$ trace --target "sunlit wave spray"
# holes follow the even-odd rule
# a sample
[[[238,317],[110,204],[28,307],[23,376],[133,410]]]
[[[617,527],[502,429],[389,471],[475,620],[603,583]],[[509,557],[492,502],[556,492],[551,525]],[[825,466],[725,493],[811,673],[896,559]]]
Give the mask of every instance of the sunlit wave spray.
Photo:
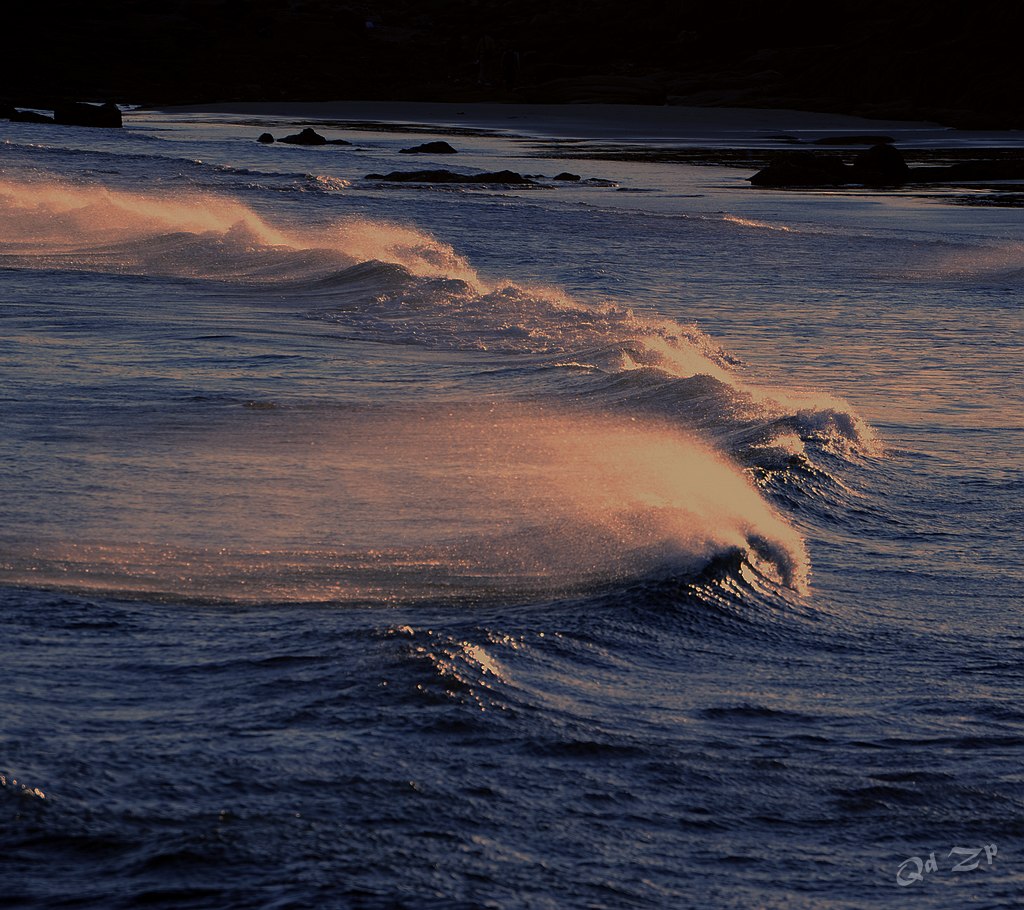
[[[415,229],[391,223],[358,218],[343,218],[324,229],[276,228],[245,204],[222,195],[192,191],[140,193],[116,190],[96,185],[76,185],[53,179],[29,181],[0,180],[0,264],[90,270],[226,280],[283,281],[319,277],[370,259],[398,264],[413,275],[427,277],[448,276],[480,288],[479,276],[451,247]]]
[[[31,546],[8,539],[0,571],[7,582],[150,596],[249,601],[375,601],[555,596],[656,573],[690,576],[724,553],[736,553],[771,582],[803,591],[807,580],[807,555],[800,535],[762,499],[740,470],[681,431],[627,419],[569,416],[515,407],[452,415],[429,408],[402,415],[340,415],[332,419],[294,413],[249,411],[231,424],[199,435],[182,430],[111,460],[97,460],[89,476],[78,479],[90,492],[65,505],[90,515],[76,540]],[[155,451],[165,452],[166,464],[154,464]]]

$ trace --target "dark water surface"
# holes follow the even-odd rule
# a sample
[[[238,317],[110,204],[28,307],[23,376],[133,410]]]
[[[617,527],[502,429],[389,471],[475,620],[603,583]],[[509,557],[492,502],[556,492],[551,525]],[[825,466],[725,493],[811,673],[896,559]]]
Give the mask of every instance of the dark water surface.
[[[742,170],[666,163],[573,161],[614,182],[533,188],[384,186],[362,177],[407,165],[398,150],[431,135],[317,127],[356,146],[313,149],[258,146],[252,138],[277,121],[137,113],[123,134],[8,123],[0,147],[0,610],[0,903],[10,907],[333,908],[1019,907],[1024,896],[1024,753],[1022,579],[1024,397],[1020,379],[1024,237],[1018,210],[891,194],[782,194],[749,189]],[[457,168],[557,173],[566,163],[534,158],[525,139],[487,132],[459,137]]]

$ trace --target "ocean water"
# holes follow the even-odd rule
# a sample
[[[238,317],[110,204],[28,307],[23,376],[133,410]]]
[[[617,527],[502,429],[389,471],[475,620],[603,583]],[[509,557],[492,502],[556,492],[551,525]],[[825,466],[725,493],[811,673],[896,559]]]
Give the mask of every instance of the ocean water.
[[[735,148],[877,126],[760,112],[675,131],[632,123],[603,131],[576,115],[475,120],[472,110],[445,124],[308,121],[351,146],[259,146],[254,137],[308,125],[273,113],[132,112],[124,132],[0,123],[0,904],[28,908],[706,908],[1019,907],[1024,897],[1023,383],[1024,222],[996,185],[909,192],[753,190],[743,168],[609,155],[617,148]],[[429,167],[548,175],[532,187],[383,184],[364,175]],[[906,126],[897,141],[929,148],[1020,142]],[[459,147],[458,156],[409,156],[399,150],[438,137]],[[578,184],[549,179],[564,169],[581,174]]]

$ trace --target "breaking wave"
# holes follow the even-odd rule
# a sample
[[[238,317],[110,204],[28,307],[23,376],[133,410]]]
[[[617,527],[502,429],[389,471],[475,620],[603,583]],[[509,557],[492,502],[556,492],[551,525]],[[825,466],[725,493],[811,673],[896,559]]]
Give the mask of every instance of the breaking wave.
[[[87,459],[80,484],[91,491],[78,508],[89,516],[99,496],[113,524],[93,520],[73,539],[12,545],[0,568],[6,582],[163,597],[224,600],[413,601],[426,598],[547,597],[667,571],[692,577],[730,553],[739,572],[800,593],[806,586],[810,568],[802,537],[766,498],[779,471],[825,471],[815,459],[876,450],[874,433],[843,401],[826,396],[768,388],[744,378],[736,362],[696,326],[637,312],[622,304],[580,302],[557,288],[484,281],[450,245],[407,226],[348,217],[317,226],[276,223],[235,199],[200,193],[135,193],[42,180],[0,182],[0,265],[10,268],[81,270],[226,282],[270,293],[298,316],[344,326],[346,337],[438,351],[480,352],[516,375],[498,404],[435,407],[428,401],[407,414],[253,414],[244,422],[163,442],[174,458],[162,464],[147,440],[139,444],[146,470],[132,471],[135,451],[129,441],[116,470]],[[181,463],[188,463],[189,485],[181,484]]]
[[[809,570],[803,541],[732,463],[676,428],[617,418],[580,417],[531,408],[504,406],[450,413],[437,407],[399,413],[316,414],[252,412],[198,439],[186,432],[169,431],[124,454],[116,464],[83,458],[79,470],[90,499],[65,503],[77,513],[94,515],[69,542],[10,547],[0,566],[6,582],[143,596],[239,601],[258,600],[357,602],[553,597],[658,573],[696,575],[721,554],[733,553],[766,583],[803,591]],[[106,518],[97,520],[89,500],[100,497]],[[171,453],[154,470],[155,450]]]
[[[277,228],[245,204],[221,195],[200,192],[138,193],[50,180],[29,181],[0,180],[0,264],[9,267],[67,269],[235,281],[286,281],[324,277],[364,261],[377,260],[398,264],[415,276],[456,277],[476,286],[480,278],[451,247],[413,229],[390,223],[353,218],[320,227]]]

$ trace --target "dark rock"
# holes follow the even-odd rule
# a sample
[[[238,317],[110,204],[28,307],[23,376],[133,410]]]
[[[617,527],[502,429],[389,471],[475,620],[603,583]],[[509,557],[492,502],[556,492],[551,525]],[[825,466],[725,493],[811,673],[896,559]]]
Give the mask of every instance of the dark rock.
[[[861,184],[873,187],[897,187],[909,184],[921,185],[934,184],[958,185],[966,183],[1024,181],[1024,154],[1017,151],[996,152],[990,149],[988,156],[949,164],[908,166],[899,150],[889,144],[879,144],[858,153],[852,165],[847,166],[834,154],[805,152],[779,156],[749,180],[755,185],[777,187],[805,187]]]
[[[533,181],[518,173],[507,170],[473,175],[464,175],[445,170],[421,170],[423,171],[393,172],[385,175],[377,174],[368,174],[366,179],[394,182],[487,184],[523,184],[534,185]]]
[[[75,102],[71,102],[58,105],[54,108],[54,120],[57,124],[107,128],[121,128],[123,124],[121,112],[117,105],[112,102],[99,105]]]
[[[580,181],[581,177],[580,175],[574,174],[567,172],[562,172],[555,176],[553,179],[557,181],[572,181],[570,182]]]
[[[458,151],[447,142],[443,141],[433,141],[418,146],[400,150],[404,154],[454,154]]]
[[[906,181],[909,169],[902,155],[894,146],[886,144],[877,144],[859,153],[856,157],[852,169],[856,180],[864,184],[876,186],[897,185]]]
[[[40,114],[34,111],[30,111],[14,110],[9,119],[14,122],[31,123],[55,123],[54,119],[47,115]]]
[[[266,144],[271,144],[275,142],[275,139],[273,135],[265,132],[260,135],[257,140],[259,143]]]
[[[282,143],[309,146],[318,146],[327,144],[326,138],[317,133],[311,128],[305,128],[299,133],[284,137],[278,141]]]
[[[856,181],[852,169],[847,166],[838,158],[817,156],[809,154],[796,154],[775,160],[748,179],[756,186],[785,187],[806,186],[836,186]]]
[[[13,106],[5,104],[0,104],[0,119],[11,119],[16,115],[17,111]]]
[[[906,182],[917,183],[953,183],[957,181],[953,166],[921,166],[909,168]],[[971,179],[968,177],[962,177],[960,179]]]
[[[327,140],[326,144],[344,146],[348,146],[353,143],[343,139],[334,139],[332,140]]]

